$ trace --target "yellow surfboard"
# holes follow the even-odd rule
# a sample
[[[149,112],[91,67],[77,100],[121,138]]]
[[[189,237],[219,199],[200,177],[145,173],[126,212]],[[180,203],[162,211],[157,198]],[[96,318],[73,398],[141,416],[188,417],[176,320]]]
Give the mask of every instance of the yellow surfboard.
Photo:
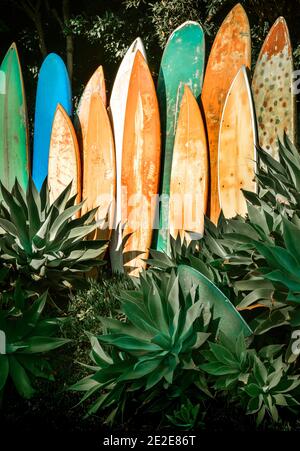
[[[83,192],[82,196],[85,201],[82,210],[82,214],[89,210],[98,207],[95,219],[103,222],[99,227],[95,238],[108,240],[110,238],[114,217],[116,179],[115,160],[115,153],[113,137],[110,121],[100,93],[97,92],[92,94],[90,101],[90,106],[88,119],[85,145],[83,171]]]
[[[185,85],[180,108],[173,152],[170,187],[170,202],[169,217],[170,233],[175,239],[178,234],[188,242],[192,239],[198,239],[203,235],[204,227],[204,215],[206,211],[208,190],[208,153],[205,129],[202,116],[196,100],[188,85]],[[184,233],[187,231],[191,233]]]
[[[146,266],[144,261],[148,256],[151,243],[156,212],[152,201],[155,201],[159,191],[159,182],[161,151],[160,122],[158,103],[155,88],[149,68],[141,52],[137,51],[134,61],[129,84],[124,127],[122,165],[122,186],[127,198],[122,197],[122,224],[125,224],[123,237],[131,234],[124,247],[123,253],[124,267],[130,275],[137,276],[140,270]],[[140,255],[135,254],[140,251]]]
[[[52,203],[68,185],[73,181],[71,195],[75,195],[77,192],[77,203],[79,203],[81,199],[81,167],[80,154],[77,139],[73,125],[68,115],[62,106],[59,103],[54,118],[50,142],[48,168],[48,183],[50,190],[50,199]]]
[[[234,217],[237,214],[244,216],[246,213],[246,202],[241,189],[255,191],[256,187],[254,180],[256,165],[256,154],[257,136],[256,126],[252,96],[246,68],[242,66],[232,83],[225,101],[220,128],[218,152],[218,167],[219,199],[220,205],[226,218]]]
[[[86,142],[86,138],[88,126],[90,107],[91,98],[94,93],[99,93],[105,107],[107,102],[106,95],[106,90],[104,74],[102,66],[99,66],[95,71],[89,80],[82,94],[80,99],[75,117],[75,127],[77,132],[78,138],[81,154],[85,153]]]
[[[210,164],[210,182],[211,186],[209,204],[209,212],[211,220],[216,223],[219,217],[220,209],[218,191],[218,142],[220,123],[222,113],[226,96],[233,80],[242,65],[251,68],[251,43],[249,22],[246,13],[241,4],[237,4],[229,13],[224,20],[215,38],[209,57],[206,69],[201,97],[205,116],[208,137]]]

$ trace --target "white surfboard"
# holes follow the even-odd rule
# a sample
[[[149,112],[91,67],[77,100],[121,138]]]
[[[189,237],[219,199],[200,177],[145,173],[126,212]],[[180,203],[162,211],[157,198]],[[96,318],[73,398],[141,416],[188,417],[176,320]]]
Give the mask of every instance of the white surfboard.
[[[122,241],[121,216],[122,209],[121,200],[121,178],[122,156],[124,125],[126,107],[129,82],[135,56],[138,49],[146,60],[146,53],[141,39],[137,38],[130,46],[121,63],[115,79],[111,95],[109,108],[113,127],[115,143],[116,159],[116,195],[115,218],[115,222],[110,244],[110,257],[113,272],[123,273]]]

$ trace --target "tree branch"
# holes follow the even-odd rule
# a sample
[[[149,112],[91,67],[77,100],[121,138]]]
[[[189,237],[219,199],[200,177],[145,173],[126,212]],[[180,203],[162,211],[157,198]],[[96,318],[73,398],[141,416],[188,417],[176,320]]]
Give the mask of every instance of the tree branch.
[[[20,3],[16,0],[10,0],[12,4],[16,6],[19,9],[23,10],[27,15],[34,23],[38,34],[39,46],[42,55],[44,58],[47,54],[47,48],[46,46],[42,19],[40,11],[41,5],[41,0],[37,0],[35,4],[29,0],[22,0]]]

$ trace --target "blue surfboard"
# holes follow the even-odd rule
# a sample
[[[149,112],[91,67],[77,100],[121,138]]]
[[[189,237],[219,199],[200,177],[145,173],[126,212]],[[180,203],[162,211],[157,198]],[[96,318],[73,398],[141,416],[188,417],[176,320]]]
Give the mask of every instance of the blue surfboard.
[[[63,107],[70,117],[72,113],[72,101],[70,81],[66,67],[62,59],[56,53],[51,53],[45,59],[42,65],[39,73],[36,98],[34,129],[33,160],[32,174],[34,182],[39,191],[48,173],[48,160],[52,125],[56,109],[59,102]]]

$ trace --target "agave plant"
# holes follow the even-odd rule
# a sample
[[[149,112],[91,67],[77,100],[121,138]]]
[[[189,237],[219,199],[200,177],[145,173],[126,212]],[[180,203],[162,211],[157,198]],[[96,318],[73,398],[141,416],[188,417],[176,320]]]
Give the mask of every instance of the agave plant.
[[[127,397],[135,394],[143,399],[141,405],[156,404],[160,410],[163,405],[181,396],[186,396],[186,392],[191,385],[196,385],[199,392],[207,393],[205,380],[198,366],[201,356],[199,350],[204,347],[209,336],[213,341],[218,329],[218,321],[212,319],[209,305],[200,298],[198,289],[194,286],[185,295],[181,283],[173,272],[162,274],[158,277],[148,272],[141,275],[138,289],[123,292],[120,298],[123,313],[127,316],[128,323],[109,318],[102,318],[102,323],[110,332],[103,335],[90,337],[92,347],[91,356],[93,364],[90,368],[92,373],[71,387],[71,390],[86,392],[82,401],[98,393],[96,400],[89,409],[88,414],[94,413],[99,409],[109,407],[113,409],[109,417],[110,421],[123,408]]]
[[[194,405],[188,398],[184,403],[180,405],[179,409],[174,411],[172,414],[167,414],[166,416],[172,426],[174,426],[183,430],[188,430],[201,426],[204,428],[204,424],[202,420],[203,420],[206,412],[202,413],[200,421],[199,422],[198,416],[199,418],[200,404]]]
[[[3,394],[4,389],[9,379],[11,379],[18,393],[25,398],[29,398],[33,396],[35,392],[32,382],[35,378],[44,378],[51,381],[54,381],[54,374],[48,358],[48,352],[58,348],[71,341],[57,336],[62,320],[58,318],[49,318],[42,316],[46,301],[47,295],[46,293],[32,302],[20,289],[17,284],[13,300],[7,303],[7,299],[0,304],[0,325],[1,337],[3,342],[4,352],[0,353],[0,394]]]
[[[279,152],[279,162],[261,148],[257,149],[259,160],[263,163],[258,169],[256,176],[259,186],[258,194],[243,191],[247,199],[255,205],[260,205],[262,201],[267,204],[278,214],[285,212],[290,216],[295,212],[299,212],[300,208],[300,155],[298,150],[290,140],[287,135],[284,135],[283,141],[278,140]]]
[[[177,268],[180,265],[187,265],[192,267],[201,273],[210,280],[230,298],[232,294],[230,281],[224,265],[224,259],[232,250],[229,243],[222,240],[223,235],[228,227],[227,222],[221,213],[217,227],[205,216],[205,225],[203,238],[199,240],[192,240],[189,244],[178,235],[176,239],[171,236],[169,237],[170,249],[169,255],[163,252],[152,249],[150,249],[150,254],[151,258],[147,260],[151,270],[158,271],[170,271]]]
[[[278,408],[292,409],[299,408],[299,396],[300,374],[293,374],[292,367],[283,361],[282,351],[283,345],[271,345],[261,348],[258,352],[254,349],[248,349],[244,338],[241,334],[234,344],[227,341],[226,346],[214,343],[209,343],[210,351],[204,351],[206,362],[200,366],[203,371],[207,372],[210,376],[209,382],[217,392],[222,392],[228,394],[230,402],[241,403],[247,414],[256,416],[257,424],[261,423],[267,414],[276,422],[279,418]]]
[[[1,183],[1,192],[3,200],[0,206],[0,258],[6,266],[17,272],[18,276],[32,284],[37,281],[36,286],[40,288],[42,292],[46,286],[50,287],[67,284],[74,281],[74,275],[88,271],[93,267],[104,263],[98,257],[104,253],[105,243],[101,241],[88,240],[87,237],[98,225],[93,219],[97,209],[95,209],[78,218],[82,204],[75,205],[76,196],[70,197],[71,185],[64,189],[58,198],[51,204],[49,198],[49,194],[46,180],[39,194],[32,180],[29,180],[26,194],[16,180],[11,194]]]

